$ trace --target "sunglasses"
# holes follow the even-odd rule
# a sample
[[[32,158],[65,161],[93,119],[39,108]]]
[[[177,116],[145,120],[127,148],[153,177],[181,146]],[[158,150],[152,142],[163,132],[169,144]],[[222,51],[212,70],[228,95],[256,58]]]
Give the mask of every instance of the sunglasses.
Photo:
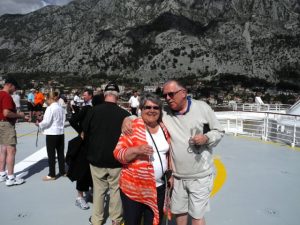
[[[169,92],[162,95],[164,97],[162,98],[167,98],[168,95],[171,99],[172,98],[179,92],[183,90],[184,89],[181,89],[175,92]]]
[[[143,108],[144,110],[148,110],[152,109],[155,110],[159,110],[160,109],[159,106],[144,106]]]

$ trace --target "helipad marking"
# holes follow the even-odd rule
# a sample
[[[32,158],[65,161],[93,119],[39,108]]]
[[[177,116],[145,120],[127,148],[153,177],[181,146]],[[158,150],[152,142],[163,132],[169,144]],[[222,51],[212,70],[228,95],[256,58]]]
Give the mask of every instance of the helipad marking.
[[[212,191],[211,196],[212,197],[221,189],[226,180],[227,176],[226,169],[224,165],[220,159],[219,157],[214,157],[214,163],[216,170],[216,176],[214,182]]]
[[[15,165],[14,170],[15,173],[19,173],[21,172],[23,173],[16,175],[19,177],[21,177],[25,175],[27,171],[24,171],[35,164],[41,160],[48,157],[47,156],[46,147],[44,147],[40,149],[26,158]]]
[[[44,147],[40,149],[15,165],[14,170],[18,177],[20,177],[24,176],[27,172],[26,170],[41,160],[48,157],[47,156],[46,146],[44,146]],[[214,182],[212,191],[211,196],[212,197],[221,189],[226,180],[227,175],[226,173],[226,169],[223,163],[221,162],[220,157],[216,156],[214,158],[214,163],[216,170],[216,176]]]

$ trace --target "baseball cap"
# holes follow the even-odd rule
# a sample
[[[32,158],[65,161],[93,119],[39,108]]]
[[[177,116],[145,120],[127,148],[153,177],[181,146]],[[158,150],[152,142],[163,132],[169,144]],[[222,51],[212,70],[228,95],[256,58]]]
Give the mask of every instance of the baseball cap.
[[[112,82],[109,82],[106,86],[104,90],[105,91],[114,91],[119,92],[119,88],[118,85]]]
[[[14,85],[16,89],[21,89],[21,88],[17,82],[14,78],[8,78],[5,80],[5,84],[10,84]]]

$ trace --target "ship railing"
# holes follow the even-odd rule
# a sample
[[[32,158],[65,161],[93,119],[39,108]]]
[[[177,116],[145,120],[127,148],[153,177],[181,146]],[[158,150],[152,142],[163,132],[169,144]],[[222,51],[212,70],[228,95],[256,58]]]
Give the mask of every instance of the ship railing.
[[[227,103],[229,104],[224,104],[212,106],[216,111],[232,110],[237,111],[243,111],[262,112],[284,112],[292,106],[288,104],[267,104],[247,103]]]
[[[241,111],[224,111],[220,112],[215,112],[226,133],[230,133],[236,135],[243,135],[262,138],[261,140],[278,142],[287,144],[293,147],[300,147],[300,116],[298,115],[287,114],[270,112],[263,112]]]

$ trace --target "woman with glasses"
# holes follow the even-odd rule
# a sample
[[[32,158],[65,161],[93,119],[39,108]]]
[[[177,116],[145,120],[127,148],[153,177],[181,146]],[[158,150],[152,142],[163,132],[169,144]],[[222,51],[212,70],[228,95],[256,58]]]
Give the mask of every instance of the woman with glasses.
[[[132,225],[141,224],[142,216],[145,225],[157,225],[162,223],[163,211],[165,196],[167,182],[164,175],[169,167],[168,159],[169,143],[169,134],[161,120],[162,116],[162,103],[158,96],[148,93],[141,96],[140,103],[141,117],[132,121],[132,125],[133,131],[132,135],[121,135],[118,143],[114,151],[115,158],[123,164],[119,184],[120,182],[121,196],[124,212],[123,214],[125,225]]]

